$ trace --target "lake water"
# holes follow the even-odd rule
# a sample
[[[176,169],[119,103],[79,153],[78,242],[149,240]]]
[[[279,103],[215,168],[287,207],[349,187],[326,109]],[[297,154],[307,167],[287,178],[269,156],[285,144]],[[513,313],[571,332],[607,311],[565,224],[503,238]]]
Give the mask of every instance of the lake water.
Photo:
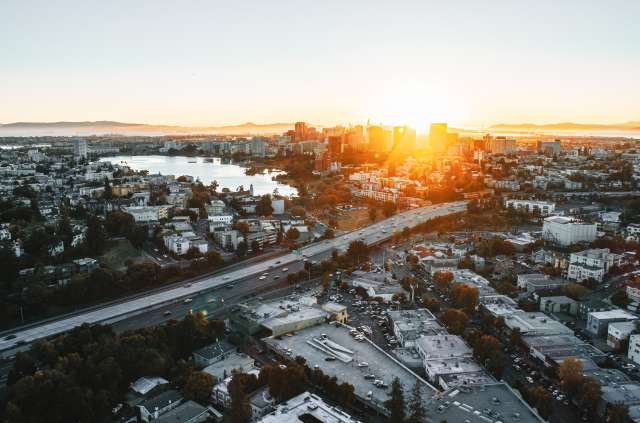
[[[279,195],[289,196],[298,194],[296,188],[275,181],[271,178],[285,172],[274,170],[262,174],[250,175],[245,174],[245,167],[229,163],[223,163],[220,158],[210,158],[214,162],[206,162],[204,157],[163,156],[159,155],[142,155],[140,156],[117,156],[100,158],[100,161],[108,161],[114,164],[126,165],[135,170],[147,170],[152,174],[159,173],[163,175],[173,175],[177,178],[182,175],[187,175],[199,180],[205,185],[209,185],[212,181],[216,180],[219,186],[218,191],[226,187],[233,191],[242,185],[246,190],[253,184],[254,194],[259,195],[271,193],[277,188]]]

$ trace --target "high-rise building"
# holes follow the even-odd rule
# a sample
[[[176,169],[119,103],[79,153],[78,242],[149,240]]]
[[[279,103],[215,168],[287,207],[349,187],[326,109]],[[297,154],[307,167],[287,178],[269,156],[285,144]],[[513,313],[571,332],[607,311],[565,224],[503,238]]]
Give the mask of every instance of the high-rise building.
[[[294,141],[301,141],[306,139],[307,131],[307,126],[306,122],[296,122],[295,125],[295,130]]]
[[[85,140],[77,139],[75,140],[74,141],[74,155],[76,159],[86,159],[88,154],[87,142]]]
[[[328,148],[330,153],[334,158],[340,155],[344,152],[343,147],[344,149],[344,137],[341,135],[334,135],[328,137]]]
[[[486,140],[487,140],[486,149],[493,154],[508,154],[515,153],[517,149],[516,146],[516,140],[502,136],[496,137],[487,137]]]
[[[447,123],[434,123],[430,125],[429,140],[429,146],[432,150],[441,152],[447,150],[448,142],[447,127],[448,127]]]
[[[378,126],[372,125],[373,126],[368,126],[367,131],[368,142],[369,146],[369,150],[374,151],[383,151],[386,149],[385,144],[385,132],[382,126]]]
[[[538,140],[536,143],[536,149],[538,153],[540,153],[558,156],[561,152],[561,141],[557,139],[555,140],[548,140],[544,141]]]
[[[403,151],[407,152],[415,150],[416,145],[416,133],[415,129],[408,126],[395,126],[393,129],[393,151]]]

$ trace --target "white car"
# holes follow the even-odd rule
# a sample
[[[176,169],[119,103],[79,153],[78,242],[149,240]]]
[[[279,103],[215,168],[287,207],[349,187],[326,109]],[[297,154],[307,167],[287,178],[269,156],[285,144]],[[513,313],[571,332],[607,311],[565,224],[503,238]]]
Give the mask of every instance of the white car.
[[[286,272],[290,269],[286,268],[283,268],[282,271],[284,272]]]
[[[184,300],[184,302],[185,304],[190,303],[193,301],[191,298],[188,298]]]
[[[266,278],[266,276],[261,276],[260,275],[259,280],[265,280]]]

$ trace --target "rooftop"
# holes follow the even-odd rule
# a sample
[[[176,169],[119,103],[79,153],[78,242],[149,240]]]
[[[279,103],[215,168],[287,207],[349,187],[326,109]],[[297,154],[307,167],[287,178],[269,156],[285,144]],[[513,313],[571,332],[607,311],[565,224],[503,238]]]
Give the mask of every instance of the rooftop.
[[[534,312],[516,311],[516,312],[505,315],[505,323],[510,329],[519,328],[521,333],[521,334],[542,335],[574,334],[572,330],[568,328],[560,322],[551,318],[544,313]]]
[[[404,366],[394,358],[369,341],[358,342],[349,334],[350,326],[338,324],[325,324],[314,326],[298,331],[295,335],[279,339],[275,337],[266,338],[265,342],[269,347],[283,355],[292,357],[301,356],[305,358],[308,364],[312,368],[316,366],[327,375],[336,377],[338,381],[351,383],[355,389],[355,395],[364,400],[368,399],[366,394],[371,393],[369,401],[374,405],[382,408],[384,403],[388,398],[388,389],[378,388],[373,385],[373,380],[378,379],[389,385],[397,376],[407,393],[418,380],[423,386],[423,395],[426,401],[437,391],[434,387]],[[375,379],[364,379],[365,375],[375,375]],[[332,357],[331,361],[326,361],[327,357]]]
[[[470,357],[472,352],[465,342],[462,337],[454,335],[447,334],[445,335],[439,335],[425,336],[421,337],[416,340],[416,346],[424,353],[423,357],[428,360],[431,359],[440,359],[456,357]]]
[[[357,421],[348,414],[340,410],[325,403],[321,398],[314,394],[305,392],[278,405],[275,410],[258,421],[260,423],[299,423],[302,421],[316,421],[324,423],[356,423]],[[301,420],[302,416],[310,416],[314,419],[306,420]]]
[[[238,369],[245,373],[253,367],[255,362],[254,359],[243,353],[232,352],[222,360],[216,362],[204,368],[202,371],[212,375],[218,379],[220,379],[227,375],[231,374],[232,370]]]
[[[202,416],[208,413],[208,409],[193,401],[189,400],[175,408],[163,414],[158,419],[152,420],[156,423],[174,423],[187,422],[199,416]]]
[[[427,404],[427,420],[436,422],[445,421],[451,422],[480,423],[514,422],[523,423],[542,423],[543,421],[532,408],[527,405],[506,383],[495,383],[485,385],[451,389]]]
[[[170,383],[165,379],[161,377],[141,377],[131,384],[131,390],[141,395],[145,395],[156,387],[162,385]]]
[[[595,312],[590,312],[589,316],[600,320],[619,319],[635,320],[638,317],[624,310],[620,309],[616,309],[612,310]]]

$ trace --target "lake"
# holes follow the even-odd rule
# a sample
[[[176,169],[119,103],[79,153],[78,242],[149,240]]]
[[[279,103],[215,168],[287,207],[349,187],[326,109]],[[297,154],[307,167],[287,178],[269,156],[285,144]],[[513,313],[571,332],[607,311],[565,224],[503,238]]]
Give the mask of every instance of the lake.
[[[163,175],[173,175],[177,178],[182,175],[187,175],[199,180],[205,185],[209,185],[212,181],[216,180],[219,186],[218,191],[226,187],[233,191],[242,185],[246,190],[253,184],[254,194],[259,195],[271,193],[277,188],[279,195],[289,196],[297,194],[297,189],[288,185],[280,183],[271,178],[285,172],[273,170],[261,174],[251,175],[245,175],[246,168],[235,164],[223,163],[220,158],[207,158],[212,161],[207,162],[204,157],[164,156],[158,155],[141,155],[139,156],[116,156],[100,158],[100,161],[108,161],[114,164],[126,165],[135,170],[147,170],[152,174],[159,173]]]

